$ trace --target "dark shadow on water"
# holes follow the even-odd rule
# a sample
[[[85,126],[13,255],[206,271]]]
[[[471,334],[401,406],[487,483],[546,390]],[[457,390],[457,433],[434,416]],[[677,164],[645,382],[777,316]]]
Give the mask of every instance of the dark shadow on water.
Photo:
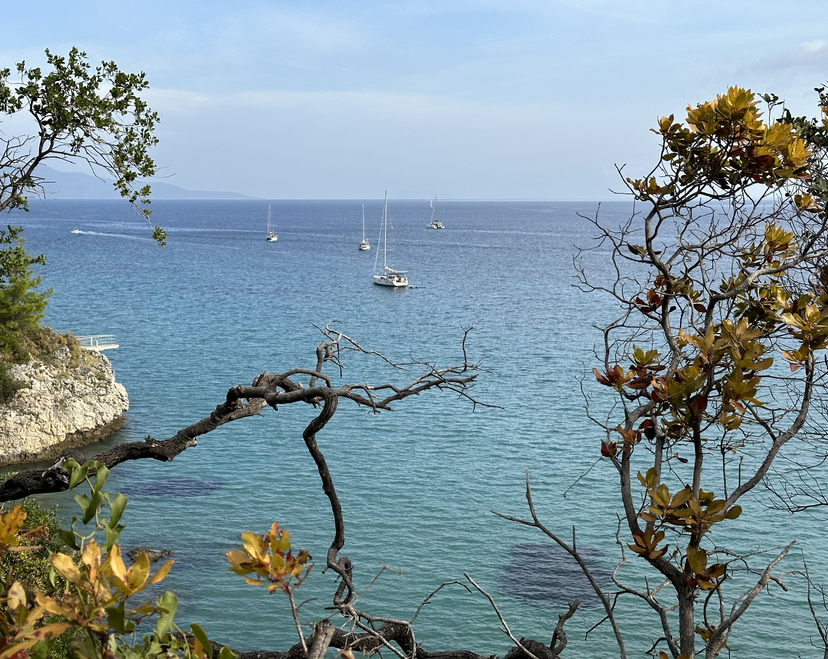
[[[584,607],[600,606],[600,600],[575,560],[561,548],[550,543],[527,543],[514,545],[511,549],[500,579],[500,590],[504,595],[538,604],[565,607],[577,598]],[[579,548],[579,553],[602,589],[606,591],[611,585],[611,570],[603,565],[600,560],[604,554],[597,549]]]
[[[174,498],[203,496],[222,489],[225,485],[224,481],[212,479],[180,478],[170,478],[168,479],[136,480],[128,480],[118,487],[118,491],[128,497]]]

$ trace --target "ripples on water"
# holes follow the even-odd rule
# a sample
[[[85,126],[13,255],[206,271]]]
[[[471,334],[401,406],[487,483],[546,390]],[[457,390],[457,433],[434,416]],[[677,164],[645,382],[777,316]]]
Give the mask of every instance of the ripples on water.
[[[25,224],[29,251],[48,254],[43,283],[55,288],[45,320],[55,328],[83,334],[114,333],[121,348],[108,354],[132,401],[126,424],[108,443],[167,436],[209,413],[235,383],[250,383],[257,373],[312,365],[319,336],[311,324],[337,319],[354,338],[400,362],[414,358],[444,363],[459,360],[462,327],[475,326],[468,345],[472,358],[485,357],[486,368],[473,394],[504,409],[477,409],[453,396],[433,392],[395,405],[395,412],[374,415],[344,403],[317,440],[328,459],[345,511],[348,553],[364,586],[384,563],[402,571],[402,577],[384,574],[363,599],[363,608],[376,614],[409,617],[425,594],[467,571],[495,596],[512,629],[520,636],[548,639],[571,594],[585,599],[581,614],[569,622],[569,656],[613,656],[611,632],[603,626],[583,642],[584,631],[600,618],[564,557],[535,532],[492,516],[490,510],[525,516],[524,472],[530,470],[536,504],[543,521],[566,537],[576,523],[579,543],[603,577],[616,561],[615,478],[608,465],[598,464],[564,499],[559,495],[594,462],[601,437],[585,417],[578,379],[592,367],[591,350],[599,337],[591,326],[613,315],[605,301],[573,289],[573,243],[588,244],[589,228],[576,212],[595,213],[597,203],[440,203],[445,231],[428,231],[429,202],[389,202],[392,225],[389,264],[408,271],[416,289],[394,291],[371,285],[381,200],[365,202],[372,252],[359,252],[362,201],[272,202],[279,243],[264,241],[268,201],[153,202],[154,220],[169,232],[169,245],[161,250],[149,239],[147,227],[125,204],[106,201],[33,203],[31,213],[10,219]],[[285,649],[295,641],[287,603],[228,574],[224,552],[238,546],[242,530],[265,531],[275,519],[290,529],[294,542],[322,560],[333,532],[327,503],[300,434],[314,410],[290,406],[217,429],[169,465],[146,461],[115,468],[108,487],[129,494],[124,545],[172,549],[176,563],[164,585],[180,595],[179,624],[198,621],[210,635],[240,649]],[[429,649],[464,649],[502,653],[509,644],[484,598],[454,586],[443,590],[418,617],[417,638]],[[730,643],[743,656],[818,656],[807,640],[812,632],[801,588],[785,594],[773,588],[740,624]],[[798,536],[815,572],[825,573],[820,524],[805,520],[794,528],[788,517],[763,511],[758,532],[747,514],[731,525],[731,539],[745,548]],[[650,611],[620,603],[618,611],[631,656],[641,656],[657,636],[657,621]],[[299,596],[320,598],[302,609],[307,619],[321,618],[333,591],[331,575],[315,569]],[[384,381],[398,377],[366,359],[347,358],[344,382]],[[605,220],[621,222],[629,209],[623,204],[604,204]],[[605,251],[590,256],[593,273],[607,267]],[[783,636],[772,632],[782,610],[786,612]],[[69,497],[49,497],[71,511]],[[633,561],[621,574],[636,577]]]

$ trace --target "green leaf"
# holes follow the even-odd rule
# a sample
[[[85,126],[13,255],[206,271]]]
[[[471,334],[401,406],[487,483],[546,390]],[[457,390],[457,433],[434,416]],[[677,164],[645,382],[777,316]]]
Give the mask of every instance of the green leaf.
[[[63,464],[63,468],[67,471],[70,477],[69,486],[70,490],[77,486],[86,476],[87,471],[85,467],[78,464],[75,460],[70,458]]]
[[[125,633],[125,614],[124,609],[125,603],[122,599],[116,606],[110,607],[105,609],[108,623],[115,631],[122,634]]]
[[[157,635],[160,637],[164,636],[171,628],[173,624],[173,620],[177,609],[177,596],[172,592],[168,591],[157,600],[157,608],[161,613],[158,619],[156,629]]]
[[[705,514],[709,516],[716,514],[724,508],[726,502],[721,499],[717,499],[708,504],[705,510]]]
[[[90,498],[86,495],[75,495],[74,499],[81,509],[83,515],[85,515],[90,503]]]
[[[106,551],[109,552],[112,548],[112,546],[118,542],[120,529],[111,526],[110,523],[104,523],[103,526],[104,526],[106,543]]]
[[[191,623],[191,631],[207,653],[208,659],[212,659],[212,647],[206,634],[200,626],[195,623]]]
[[[234,659],[238,656],[227,647],[223,646],[220,651],[219,655],[219,659]]]
[[[659,487],[654,490],[650,490],[650,494],[653,502],[663,508],[665,508],[669,505],[671,498],[667,486],[662,483]]]
[[[684,504],[690,499],[692,495],[692,491],[689,486],[685,486],[683,489],[678,491],[674,496],[671,503],[671,508],[676,508]]]
[[[73,651],[73,656],[88,657],[96,657],[100,652],[92,638],[86,635],[77,637],[74,641],[72,649]]]
[[[64,529],[58,529],[57,532],[58,537],[63,543],[72,548],[76,550],[79,550],[75,533],[73,531]]]
[[[96,462],[95,472],[96,470],[96,479],[95,484],[93,490],[95,492],[100,492],[105,484],[109,474],[109,469],[104,465]]]
[[[704,549],[699,549],[697,550],[691,546],[688,546],[687,551],[687,559],[691,568],[695,574],[704,574],[706,568],[707,558],[707,554]]]
[[[725,515],[726,518],[731,520],[735,519],[739,517],[742,511],[741,507],[738,505],[734,505],[729,509]]]
[[[126,506],[128,501],[127,497],[118,492],[110,503],[110,523],[113,527],[117,525]]]
[[[81,520],[86,525],[96,514],[103,500],[102,494],[98,491],[94,491],[92,497],[84,511],[84,514]]]

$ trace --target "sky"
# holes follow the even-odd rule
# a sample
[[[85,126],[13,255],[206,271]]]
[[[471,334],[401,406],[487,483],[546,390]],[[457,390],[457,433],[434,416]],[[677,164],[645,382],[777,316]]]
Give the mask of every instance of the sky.
[[[699,0],[694,2],[579,0],[302,1],[124,0],[32,0],[4,3],[0,31],[0,67],[44,62],[43,49],[62,54],[77,45],[92,61],[113,60],[125,71],[146,73],[150,86],[145,98],[161,117],[154,157],[166,182],[194,190],[226,190],[268,199],[377,199],[387,190],[390,198],[610,200],[621,187],[617,167],[636,177],[650,170],[657,157],[657,137],[649,132],[661,115],[682,115],[688,105],[706,101],[733,84],[779,95],[796,114],[816,115],[814,87],[828,81],[828,13],[825,1]]]

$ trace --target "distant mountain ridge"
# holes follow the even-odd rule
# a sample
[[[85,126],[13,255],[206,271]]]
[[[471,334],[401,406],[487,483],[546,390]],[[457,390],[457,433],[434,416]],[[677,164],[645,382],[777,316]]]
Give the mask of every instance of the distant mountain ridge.
[[[40,166],[37,171],[37,175],[45,179],[44,188],[47,198],[60,199],[116,199],[121,197],[114,188],[112,180],[102,180],[90,175],[78,172],[65,172],[45,166]],[[198,191],[188,190],[171,184],[154,181],[139,181],[136,186],[140,187],[147,183],[151,185],[153,199],[252,199],[253,197],[233,192],[219,191]]]

